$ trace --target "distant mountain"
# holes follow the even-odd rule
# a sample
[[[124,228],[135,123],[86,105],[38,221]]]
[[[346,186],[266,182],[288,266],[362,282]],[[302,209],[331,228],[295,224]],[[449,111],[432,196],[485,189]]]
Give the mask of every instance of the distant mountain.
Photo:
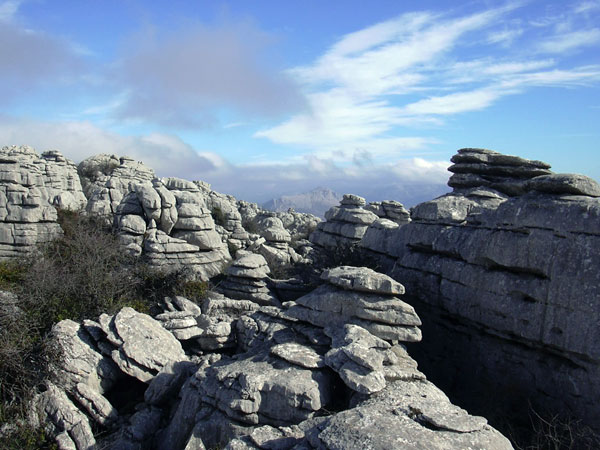
[[[320,217],[324,217],[325,212],[332,206],[338,205],[342,197],[342,195],[335,192],[330,189],[320,187],[308,192],[295,195],[284,196],[270,200],[262,204],[262,208],[274,211],[286,211],[291,208],[298,212],[310,213]]]

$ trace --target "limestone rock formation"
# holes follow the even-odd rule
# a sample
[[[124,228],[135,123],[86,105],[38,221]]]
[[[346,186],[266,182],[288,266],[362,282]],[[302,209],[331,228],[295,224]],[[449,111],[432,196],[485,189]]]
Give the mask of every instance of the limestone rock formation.
[[[538,176],[550,174],[550,165],[540,161],[529,160],[515,156],[501,154],[490,150],[474,148],[465,148],[460,150],[450,159],[454,164],[447,169],[453,173],[448,183],[449,187],[458,188],[487,187],[504,193],[508,195],[519,195],[525,192],[525,184],[528,179]]]
[[[0,259],[12,258],[30,252],[37,244],[49,241],[62,233],[57,222],[57,213],[55,207],[70,209],[77,209],[84,204],[84,198],[73,163],[56,151],[47,152],[40,157],[31,147],[3,147],[0,151]]]
[[[134,186],[141,183],[151,183],[155,177],[154,171],[141,162],[137,162],[131,158],[126,156],[118,157],[114,155],[101,154],[84,160],[77,166],[88,201],[86,208],[88,212],[100,215],[109,216],[116,213],[117,208],[124,196],[133,190]]]
[[[379,217],[374,213],[363,208],[366,204],[364,199],[355,195],[347,194],[344,195],[339,207],[332,207],[325,215],[326,221],[318,224],[317,229],[310,237],[310,241],[322,247],[328,247],[349,246],[358,243],[362,238],[367,230],[368,226],[375,221]]]
[[[372,202],[366,205],[364,209],[374,212],[379,218],[387,219],[400,225],[410,222],[410,214],[399,201],[387,200],[382,202]]]
[[[383,275],[378,274],[366,268],[351,268],[343,267],[324,272],[323,278],[330,282],[318,288],[288,305],[287,314],[292,317],[322,327],[348,323],[361,326],[377,337],[394,343],[398,341],[415,342],[421,341],[420,320],[411,306],[396,297],[405,291],[403,286]]]
[[[266,280],[268,274],[270,270],[266,260],[262,255],[247,252],[241,254],[226,270],[227,279],[219,286],[218,290],[227,296],[236,299],[249,300],[262,305],[279,304],[278,300],[274,297],[267,285]]]
[[[185,180],[174,178],[168,178],[161,180],[155,179],[151,182],[134,183],[129,185],[130,190],[122,199],[115,211],[114,224],[120,239],[127,251],[134,255],[144,254],[151,266],[166,270],[188,269],[198,278],[206,280],[220,272],[230,257],[225,244],[217,232],[210,212],[206,207],[206,197],[196,184]]]
[[[143,382],[149,382],[166,364],[188,360],[178,340],[170,333],[162,327],[160,323],[147,315],[139,313],[127,306],[114,316],[101,315],[98,324],[90,322],[86,325],[88,329],[95,328],[94,336],[102,352],[111,358],[121,371]]]
[[[598,253],[593,250],[600,247],[598,184],[586,177],[567,174],[548,174],[548,164],[486,151],[462,150],[453,158],[455,175],[477,174],[469,183],[458,183],[454,175],[449,183],[455,186],[454,192],[413,207],[412,222],[396,229],[386,256],[394,261],[393,277],[403,280],[415,306],[426,312],[429,333],[441,332],[444,337],[421,346],[417,352],[421,360],[435,364],[427,355],[448,354],[448,366],[456,368],[453,377],[468,386],[481,379],[480,375],[468,375],[460,368],[477,364],[480,372],[494,373],[505,371],[511,373],[510,382],[491,375],[485,380],[509,391],[516,385],[524,392],[535,392],[537,402],[545,407],[562,410],[569,408],[589,423],[598,423],[600,412],[596,406],[600,400],[600,391],[594,380],[600,373],[600,351],[598,345],[598,327],[594,325],[600,311],[596,302],[590,300],[598,297],[597,287],[600,283]],[[476,346],[463,334],[465,329],[478,336]],[[528,361],[516,371],[513,361]],[[549,356],[541,359],[535,356],[539,351]],[[452,317],[452,326],[447,325],[447,316]]]
[[[399,340],[418,341],[420,321],[413,309],[394,296],[403,294],[404,286],[388,277],[365,268],[339,267],[323,272],[324,288],[335,291],[335,296],[324,296],[317,290],[303,299],[280,306],[260,306],[251,301],[231,299],[214,293],[197,305],[182,297],[166,298],[157,320],[126,307],[114,316],[101,315],[98,322],[88,320],[82,325],[67,320],[55,325],[54,335],[65,356],[57,378],[59,385],[52,385],[35,399],[38,419],[54,425],[52,431],[60,445],[78,449],[95,444],[94,426],[107,430],[98,446],[115,449],[155,447],[169,449],[229,447],[234,448],[306,448],[337,443],[352,447],[366,439],[378,449],[399,441],[422,446],[429,441],[442,448],[472,444],[473,448],[512,448],[483,418],[471,416],[453,405],[426,379]],[[136,379],[148,385],[133,411],[120,410],[110,401],[112,389],[125,379]],[[246,253],[230,269],[230,276],[265,278],[269,268],[261,255]],[[350,423],[365,419],[368,413],[387,436],[374,436],[365,428],[361,437]],[[293,313],[301,303],[313,307],[309,318]],[[389,331],[404,327],[403,336]],[[232,355],[211,353],[225,349]],[[186,353],[177,340],[186,341]]]
[[[381,450],[396,448],[433,449],[445,449],[464,448],[497,450],[513,448],[510,442],[490,426],[484,418],[469,415],[463,410],[451,404],[445,395],[431,383],[424,381],[398,381],[391,384],[384,390],[353,408],[323,419],[305,432],[306,439],[312,448],[365,448]]]

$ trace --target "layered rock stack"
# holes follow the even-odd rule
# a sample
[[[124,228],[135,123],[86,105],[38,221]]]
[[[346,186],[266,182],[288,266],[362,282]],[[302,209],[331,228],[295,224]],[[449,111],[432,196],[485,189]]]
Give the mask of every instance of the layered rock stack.
[[[44,179],[44,184],[47,198],[51,204],[61,209],[67,209],[75,211],[83,209],[87,203],[87,199],[83,192],[82,187],[75,163],[64,157],[58,150],[51,150],[42,153],[41,157],[44,162],[41,166]]]
[[[327,248],[336,247],[347,247],[358,243],[364,235],[369,225],[379,218],[372,212],[364,209],[366,202],[364,198],[345,193],[339,207],[333,207],[325,213],[326,222],[319,223],[316,230],[310,235],[310,241],[317,245]]]
[[[568,409],[591,424],[600,422],[600,389],[595,381],[600,374],[599,318],[600,307],[594,299],[600,298],[599,252],[592,250],[600,248],[600,185],[586,176],[566,174],[548,174],[548,164],[483,150],[463,149],[452,159],[456,164],[449,169],[455,173],[448,184],[455,187],[454,192],[413,207],[412,222],[399,228],[395,234],[389,254],[396,262],[391,276],[403,280],[423,316],[427,318],[428,334],[440,334],[440,339],[425,342],[416,352],[430,370],[440,363],[427,355],[444,355],[445,364],[456,369],[452,378],[467,390],[484,381],[506,391],[506,399],[518,387],[519,396],[534,395],[541,406],[561,411]],[[476,367],[477,371],[463,371],[464,367]],[[496,373],[510,373],[499,378]],[[474,333],[477,345],[472,345]],[[547,356],[538,359],[540,352]]]
[[[254,242],[253,248],[257,248],[258,253],[263,255],[272,268],[289,265],[292,262],[299,262],[301,258],[290,245],[291,239],[291,234],[285,229],[281,220],[276,217],[267,217],[259,222],[260,234],[263,238]]]
[[[397,296],[404,294],[404,287],[389,277],[375,272],[371,269],[344,266],[324,271],[321,277],[326,283],[312,292],[298,299],[287,311],[290,316],[320,327],[335,326],[339,324],[354,324],[362,327],[379,338],[393,342],[416,342],[421,341],[420,320],[411,306],[400,300]]]
[[[218,290],[228,297],[234,299],[249,300],[261,305],[267,305],[280,304],[267,286],[266,280],[270,270],[266,260],[262,255],[245,252],[238,252],[239,257],[227,268],[225,272],[227,276],[226,280],[218,286]]]
[[[519,195],[526,192],[525,184],[530,178],[550,174],[550,165],[541,161],[529,160],[515,156],[501,154],[487,149],[465,148],[460,150],[450,159],[454,164],[447,169],[453,173],[448,182],[448,186],[459,189],[465,189],[477,187],[487,187],[509,195]]]
[[[376,448],[391,448],[409,445],[430,448],[511,448],[509,443],[487,424],[485,419],[471,416],[455,406],[417,370],[416,364],[399,344],[377,337],[361,326],[328,320],[338,316],[325,309],[311,318],[315,325],[295,317],[292,312],[296,305],[290,302],[283,310],[275,307],[262,307],[251,315],[242,316],[237,323],[237,340],[244,352],[197,371],[182,388],[179,402],[169,424],[161,435],[159,443],[177,448],[200,446],[209,448],[229,443],[228,448],[314,448],[327,447],[358,448],[368,441]],[[418,324],[418,317],[389,292],[400,293],[402,286],[388,277],[360,268],[333,269],[323,277],[338,286],[339,304],[352,303],[353,294],[367,296],[363,303],[370,304],[369,295],[388,293],[380,311],[385,310],[390,322],[397,322],[398,315],[406,317],[405,323]],[[359,419],[364,412],[377,417],[378,431],[374,433]],[[321,408],[346,410],[329,416],[319,417]],[[331,391],[337,380],[341,380],[349,391]],[[348,397],[355,397],[356,407],[348,409],[344,403]],[[402,400],[392,398],[406,392]],[[363,430],[351,422],[359,420]],[[393,408],[400,401],[401,409]],[[326,305],[328,298],[319,303]]]
[[[131,185],[131,191],[125,195],[116,210],[115,219],[115,226],[121,241],[130,253],[136,255],[145,254],[151,266],[169,270],[174,270],[184,267],[191,270],[200,278],[205,280],[219,273],[230,257],[226,246],[217,232],[210,212],[205,206],[205,197],[194,183],[175,178],[166,178],[162,180],[155,179],[152,183],[146,182]]]
[[[59,159],[59,154],[48,156],[49,160],[39,156],[31,147],[13,147],[3,147],[0,151],[0,259],[16,257],[28,253],[39,243],[46,242],[60,235],[62,231],[57,223],[57,212],[52,202],[56,202],[58,206],[74,206],[81,191],[75,183],[71,183],[69,194],[61,195],[57,192],[57,179],[59,172],[64,176],[66,185],[70,184],[67,180],[73,176],[72,163],[64,161],[64,165],[52,162],[52,158]]]
[[[419,319],[412,308],[396,297],[404,292],[402,285],[388,277],[365,268],[339,267],[322,273],[329,295],[317,292],[283,307],[259,306],[250,301],[230,299],[213,293],[198,306],[181,297],[165,298],[165,311],[155,319],[126,307],[114,316],[101,315],[98,322],[86,320],[83,325],[67,320],[55,325],[53,335],[64,357],[46,391],[35,398],[35,409],[42,423],[51,424],[53,434],[61,447],[82,449],[94,446],[117,449],[154,447],[169,449],[200,448],[357,448],[367,444],[374,448],[490,448],[502,450],[511,448],[508,441],[482,419],[452,405],[444,394],[425,378],[400,342],[420,340]],[[186,345],[187,355],[175,336],[194,327],[204,331],[197,339],[202,348]],[[113,390],[123,388],[123,379],[129,379],[128,393],[136,408],[125,407]],[[104,430],[102,440],[96,443],[92,428]],[[243,264],[265,272],[264,259],[261,264]],[[309,315],[298,305],[309,305]]]
[[[125,195],[133,190],[135,184],[151,183],[155,176],[154,171],[141,162],[137,162],[131,158],[126,156],[118,157],[114,155],[101,154],[84,160],[77,166],[84,188],[85,195],[88,199],[86,210],[91,213],[112,217]]]
[[[249,314],[258,309],[258,305],[251,301],[245,300],[231,299],[215,292],[210,292],[204,300],[198,305],[183,297],[179,296],[164,299],[165,312],[155,316],[157,320],[179,340],[186,343],[188,347],[193,348],[194,346],[202,352],[234,348],[236,345],[234,329],[234,323],[243,315]]]
[[[399,225],[403,225],[410,222],[410,213],[404,207],[402,203],[390,200],[387,200],[382,202],[372,202],[366,205],[365,209],[373,212],[380,218],[386,219],[394,222]]]

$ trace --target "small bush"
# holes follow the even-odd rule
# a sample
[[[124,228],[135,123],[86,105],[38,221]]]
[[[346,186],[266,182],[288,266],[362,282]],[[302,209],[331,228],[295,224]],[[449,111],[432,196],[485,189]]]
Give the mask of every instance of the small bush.
[[[210,286],[208,282],[202,281],[191,280],[189,281],[185,281],[181,283],[177,286],[175,290],[175,294],[182,296],[198,304],[207,297]]]
[[[259,234],[259,229],[258,225],[254,219],[246,219],[248,220],[243,220],[242,225],[242,226],[248,233],[255,234]]]
[[[592,430],[589,426],[585,425],[580,421],[566,415],[548,412],[538,412],[530,403],[528,409],[529,423],[522,425],[517,429],[513,427],[512,422],[507,420],[505,424],[507,429],[506,433],[511,439],[517,450],[561,450],[594,449],[600,448],[600,435]]]
[[[81,320],[95,317],[103,312],[114,312],[127,299],[138,300],[137,291],[139,282],[136,278],[134,270],[135,259],[123,252],[117,239],[102,219],[71,211],[59,211],[59,222],[64,232],[63,236],[43,246],[25,262],[26,269],[22,279],[22,284],[16,291],[31,320],[39,326],[42,332],[48,331],[53,324],[64,319]]]
[[[25,273],[25,268],[21,262],[15,261],[0,261],[0,290],[5,290],[12,291],[23,282],[23,280]]]

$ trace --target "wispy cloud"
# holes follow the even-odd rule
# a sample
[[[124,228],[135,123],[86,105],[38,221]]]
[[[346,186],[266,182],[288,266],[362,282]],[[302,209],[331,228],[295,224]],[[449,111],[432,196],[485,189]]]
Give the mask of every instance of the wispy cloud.
[[[594,45],[600,43],[600,28],[593,28],[586,30],[574,31],[554,36],[551,37],[541,42],[538,46],[539,50],[546,53],[553,53],[562,54],[568,51],[572,51],[584,47]]]
[[[5,106],[12,100],[21,95],[35,93],[35,89],[44,85],[65,85],[80,80],[85,71],[85,64],[76,45],[64,38],[24,27],[15,19],[23,0],[10,0],[0,3],[0,59],[2,66],[0,73],[0,96],[3,100]]]
[[[586,45],[596,45],[600,35],[596,28],[570,29],[577,24],[574,10],[567,15],[542,17],[545,27],[535,27],[520,18],[513,18],[513,13],[520,8],[521,3],[510,3],[505,6],[459,16],[429,12],[409,13],[344,36],[311,64],[294,68],[289,71],[304,87],[309,109],[276,126],[258,131],[254,137],[266,138],[278,144],[295,145],[305,149],[313,149],[317,154],[350,155],[342,149],[364,148],[376,159],[401,152],[406,143],[403,138],[422,149],[428,146],[428,138],[419,136],[428,127],[442,125],[448,116],[489,108],[505,96],[518,94],[537,86],[572,86],[600,81],[600,66],[568,66],[563,61],[567,53]],[[540,50],[553,54],[553,58],[535,58]],[[593,5],[579,4],[579,11],[590,11]],[[408,136],[398,136],[407,127],[413,128]],[[484,58],[470,58],[464,55],[491,55]],[[514,28],[506,28],[505,23],[514,23]]]
[[[0,22],[7,22],[12,21],[16,14],[20,6],[24,2],[21,0],[7,0],[0,3]]]
[[[174,176],[190,179],[207,181],[218,191],[235,195],[239,199],[262,202],[276,195],[309,191],[318,185],[327,186],[339,192],[360,194],[373,200],[400,199],[410,205],[426,200],[447,191],[448,162],[438,161],[426,161],[419,157],[397,158],[394,163],[376,164],[365,154],[356,153],[357,161],[350,165],[341,165],[332,158],[308,155],[293,162],[237,164],[214,152],[194,148],[175,135],[158,133],[136,136],[125,136],[102,129],[89,122],[76,121],[64,122],[40,121],[0,115],[0,141],[5,145],[29,144],[41,152],[50,149],[59,149],[68,157],[78,162],[90,156],[101,153],[127,155],[143,162],[154,169],[158,176]]]
[[[270,43],[270,37],[249,23],[226,24],[218,27],[210,27],[198,23],[179,30],[170,30],[168,36],[150,28],[132,37],[116,68],[115,79],[127,97],[117,112],[121,118],[136,119],[156,124],[200,128],[216,124],[219,110],[228,108],[252,115],[257,114],[269,117],[284,112],[293,112],[302,106],[303,100],[296,90],[294,83],[269,63],[266,57],[266,49]]]

